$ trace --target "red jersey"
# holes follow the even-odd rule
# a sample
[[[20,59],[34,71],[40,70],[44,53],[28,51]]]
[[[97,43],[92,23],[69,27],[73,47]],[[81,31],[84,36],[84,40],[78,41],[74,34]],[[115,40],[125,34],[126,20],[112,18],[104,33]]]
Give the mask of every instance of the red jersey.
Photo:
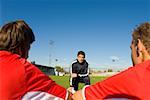
[[[25,59],[20,57],[19,55],[15,54],[5,51],[0,51],[0,100],[55,100],[53,99],[60,100],[67,99],[67,90],[64,88],[58,85],[51,79],[43,73],[36,67],[30,63]]]
[[[149,60],[132,67],[122,72],[107,79],[103,81],[97,83],[93,85],[84,87],[82,91],[82,92],[84,99],[89,100],[101,100],[106,99],[119,98],[124,100],[126,97],[126,99],[135,100],[150,100],[150,60]]]

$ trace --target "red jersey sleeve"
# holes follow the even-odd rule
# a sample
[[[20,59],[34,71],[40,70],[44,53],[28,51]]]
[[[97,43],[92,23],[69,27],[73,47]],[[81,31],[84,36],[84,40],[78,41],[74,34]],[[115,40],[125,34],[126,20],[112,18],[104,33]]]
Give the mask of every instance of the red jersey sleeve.
[[[150,71],[148,69],[147,71],[147,66],[148,62],[145,63],[142,63],[134,67],[132,67],[122,72],[107,79],[101,82],[99,82],[93,85],[86,87],[84,87],[82,91],[84,99],[89,100],[94,100],[108,98],[123,98],[134,99],[138,99],[145,95],[146,94],[143,89],[143,86],[145,90],[146,86],[148,88],[150,88],[150,86],[147,84],[145,84],[150,82],[149,80],[150,78],[148,76],[150,75]],[[144,82],[145,81],[147,82]]]
[[[41,99],[39,100],[56,99],[60,100],[63,99],[67,99],[68,95],[67,94],[67,90],[61,86],[55,83],[53,80],[43,73],[37,68],[33,65],[29,63],[26,63],[25,74],[25,78],[27,86],[27,90],[25,96],[22,98],[29,99]]]
[[[27,60],[20,57],[19,55],[10,53],[11,52],[4,51],[0,51],[0,100],[52,100],[56,99],[57,100],[67,99],[67,90],[64,88],[55,83],[55,82],[46,75],[40,71],[37,67],[28,62]]]

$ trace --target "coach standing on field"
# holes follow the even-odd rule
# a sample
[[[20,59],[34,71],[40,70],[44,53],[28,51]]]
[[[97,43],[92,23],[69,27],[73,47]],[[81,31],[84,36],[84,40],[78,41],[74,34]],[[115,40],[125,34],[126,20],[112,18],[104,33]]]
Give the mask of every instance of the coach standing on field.
[[[78,85],[81,81],[81,83],[85,83],[85,85],[90,85],[89,70],[88,64],[86,60],[85,59],[85,53],[83,51],[79,51],[77,55],[77,59],[72,63],[71,73],[70,86],[74,88],[75,91],[79,90],[78,89]]]

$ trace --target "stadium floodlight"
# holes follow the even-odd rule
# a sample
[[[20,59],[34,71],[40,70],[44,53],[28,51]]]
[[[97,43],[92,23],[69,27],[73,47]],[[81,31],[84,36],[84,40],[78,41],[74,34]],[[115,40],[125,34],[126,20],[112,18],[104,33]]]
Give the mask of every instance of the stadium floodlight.
[[[111,56],[110,58],[112,61],[113,62],[119,61],[119,58],[116,56]]]

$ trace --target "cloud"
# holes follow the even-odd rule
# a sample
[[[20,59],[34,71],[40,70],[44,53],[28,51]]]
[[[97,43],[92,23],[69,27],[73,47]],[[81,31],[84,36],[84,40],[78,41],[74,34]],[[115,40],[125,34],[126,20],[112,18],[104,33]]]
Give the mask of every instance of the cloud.
[[[120,57],[115,56],[110,56],[110,58],[113,62],[121,60],[118,58]]]

